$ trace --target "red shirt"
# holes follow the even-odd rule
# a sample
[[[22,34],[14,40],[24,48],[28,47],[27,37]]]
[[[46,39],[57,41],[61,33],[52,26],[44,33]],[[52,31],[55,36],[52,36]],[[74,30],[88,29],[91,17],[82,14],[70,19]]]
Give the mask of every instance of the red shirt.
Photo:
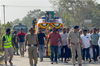
[[[57,43],[58,38],[61,38],[60,34],[56,32],[56,33],[51,32],[49,33],[50,45],[57,46],[58,46],[58,41]]]
[[[17,35],[19,39],[19,42],[24,42],[25,40],[25,35],[27,35],[23,32],[21,33],[20,31]]]

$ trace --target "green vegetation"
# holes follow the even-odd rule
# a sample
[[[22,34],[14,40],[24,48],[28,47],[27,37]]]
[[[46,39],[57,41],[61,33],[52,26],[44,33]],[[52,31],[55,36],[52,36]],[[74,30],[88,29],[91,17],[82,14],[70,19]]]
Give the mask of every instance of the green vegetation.
[[[86,0],[88,1],[80,0],[49,0],[52,5],[53,3],[54,8],[58,8],[58,13],[60,18],[61,17],[63,20],[63,22],[66,27],[70,27],[71,29],[72,26],[77,24],[78,25],[82,27],[82,25],[84,21],[84,20],[91,19],[94,24],[96,24],[96,27],[100,28],[99,24],[100,26],[100,21],[99,23],[100,19],[100,4],[96,3],[95,0]]]
[[[34,19],[45,15],[45,12],[44,12],[39,9],[31,11],[30,10],[26,16],[21,19],[23,20],[17,19],[9,23],[12,25],[12,26],[19,23],[25,24],[29,29],[32,25],[32,23]]]

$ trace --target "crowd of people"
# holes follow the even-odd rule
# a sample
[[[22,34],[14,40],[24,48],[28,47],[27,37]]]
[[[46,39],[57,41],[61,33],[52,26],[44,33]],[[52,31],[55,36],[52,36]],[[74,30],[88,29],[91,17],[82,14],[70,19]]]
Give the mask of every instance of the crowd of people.
[[[10,55],[10,59],[9,62],[11,66],[14,64],[12,62],[13,54],[21,55],[21,57],[24,57],[24,53],[26,52],[26,46],[28,46],[28,53],[30,66],[37,66],[37,62],[38,58],[37,53],[37,51],[39,55],[40,61],[41,63],[43,60],[43,58],[45,50],[45,45],[47,49],[48,49],[48,44],[50,41],[51,58],[50,56],[51,60],[51,64],[53,64],[55,61],[57,65],[59,61],[60,62],[68,63],[72,58],[72,62],[73,66],[75,66],[75,62],[78,61],[79,66],[82,66],[82,62],[85,63],[85,61],[89,61],[87,62],[91,63],[91,61],[97,62],[98,60],[99,53],[100,41],[99,37],[100,37],[99,29],[95,28],[87,30],[88,29],[80,29],[79,31],[79,26],[75,25],[77,26],[72,27],[74,28],[70,30],[69,28],[63,28],[63,32],[61,33],[60,34],[59,30],[54,27],[52,28],[52,32],[49,33],[48,37],[47,39],[44,33],[42,33],[42,28],[39,28],[39,30],[37,34],[35,34],[35,30],[32,28],[29,29],[29,33],[27,34],[24,33],[22,28],[21,28],[19,33],[17,35],[17,31],[14,31],[13,37],[10,33],[10,31],[9,27],[6,31],[6,34],[3,36],[2,41],[2,48],[5,53],[5,65],[7,66],[7,63],[8,51]],[[47,42],[46,46],[44,40],[48,41]],[[20,54],[19,54],[18,49],[20,50]],[[34,58],[34,65],[33,62],[33,56]],[[54,58],[55,55],[55,60]],[[14,47],[14,51],[13,49]],[[37,50],[38,47],[38,51]]]

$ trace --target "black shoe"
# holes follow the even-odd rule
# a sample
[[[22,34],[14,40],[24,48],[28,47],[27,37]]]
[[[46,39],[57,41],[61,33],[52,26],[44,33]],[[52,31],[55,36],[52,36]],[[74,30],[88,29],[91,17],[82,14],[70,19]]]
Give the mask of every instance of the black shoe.
[[[17,55],[19,55],[18,53]]]
[[[92,60],[87,61],[90,63],[91,61]]]
[[[53,62],[50,63],[53,64]]]
[[[78,61],[77,58],[76,61]]]

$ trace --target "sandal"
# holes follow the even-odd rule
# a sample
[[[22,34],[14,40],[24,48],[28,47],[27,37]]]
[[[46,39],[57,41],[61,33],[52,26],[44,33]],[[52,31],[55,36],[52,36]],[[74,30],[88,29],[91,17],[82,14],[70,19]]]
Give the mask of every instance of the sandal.
[[[9,61],[10,65],[13,66],[13,63]]]

